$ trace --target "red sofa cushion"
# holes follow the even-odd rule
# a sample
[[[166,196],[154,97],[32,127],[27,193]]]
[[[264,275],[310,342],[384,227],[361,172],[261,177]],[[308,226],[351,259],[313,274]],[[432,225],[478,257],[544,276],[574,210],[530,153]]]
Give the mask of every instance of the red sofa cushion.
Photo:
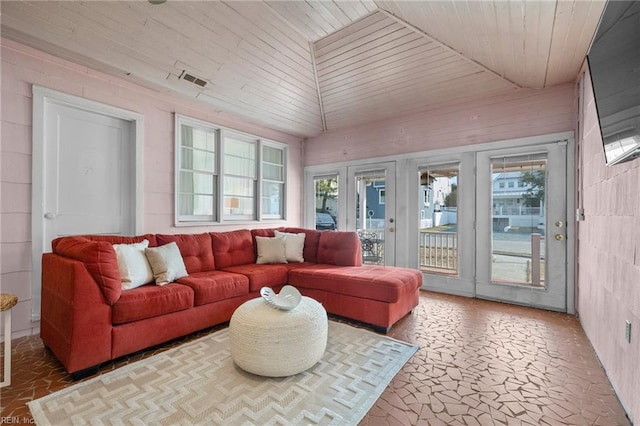
[[[62,237],[52,241],[52,246],[56,254],[83,262],[87,269],[102,291],[107,304],[112,305],[118,301],[122,293],[120,273],[118,267],[117,258],[111,242],[103,241],[93,241],[85,237]]]
[[[317,263],[322,264],[345,266],[362,266],[361,244],[358,235],[354,232],[328,231],[321,232],[318,247]]]
[[[206,271],[211,271],[215,269],[215,263],[210,234],[206,233],[200,234],[177,234],[169,235],[161,234],[157,235],[158,246],[161,246],[172,242],[176,242],[185,265],[188,274]]]
[[[309,262],[318,263],[318,245],[322,231],[315,230],[311,229],[291,227],[281,229],[282,232],[293,233],[305,233],[305,243],[303,253],[303,255],[305,262]]]
[[[216,268],[220,270],[236,265],[251,264],[256,262],[256,254],[253,239],[250,230],[238,230],[236,231],[213,233],[210,234],[213,246],[213,251],[216,263]]]
[[[194,306],[194,292],[190,287],[174,283],[170,283],[164,286],[150,285],[146,285],[130,290],[123,292],[118,302],[113,305],[112,310],[112,322],[114,325],[127,323],[187,309]]]
[[[194,293],[194,305],[197,306],[245,295],[249,293],[249,279],[245,276],[228,272],[220,271],[209,271],[190,274],[189,276],[178,279],[177,283],[187,286],[193,289]]]
[[[256,235],[257,236],[262,237],[274,237],[275,235],[275,229],[269,228],[265,228],[267,229],[253,229],[250,231],[255,240]]]
[[[341,294],[391,303],[395,303],[407,294],[413,294],[422,284],[422,273],[416,269],[393,267],[377,266],[339,267],[319,264],[314,266],[296,269],[292,269],[289,274],[289,284],[302,288],[321,290],[332,293]]]
[[[249,281],[249,292],[257,292],[263,287],[275,287],[283,285],[287,283],[289,267],[281,264],[246,264],[242,265],[232,266],[225,269],[225,271],[244,275],[248,277]]]

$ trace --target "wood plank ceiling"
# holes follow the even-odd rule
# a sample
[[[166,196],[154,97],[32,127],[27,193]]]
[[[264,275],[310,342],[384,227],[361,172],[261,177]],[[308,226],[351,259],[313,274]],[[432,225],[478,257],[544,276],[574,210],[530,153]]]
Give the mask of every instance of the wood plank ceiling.
[[[351,0],[265,1],[171,1],[155,6],[146,1],[1,1],[1,35],[88,67],[116,75],[153,89],[195,99],[223,112],[233,114],[255,123],[303,137],[419,111],[444,102],[517,90],[521,88],[542,88],[573,81],[582,64],[604,6],[604,1],[564,0],[478,1],[474,0],[420,1]],[[184,72],[207,82],[204,88],[184,80]]]

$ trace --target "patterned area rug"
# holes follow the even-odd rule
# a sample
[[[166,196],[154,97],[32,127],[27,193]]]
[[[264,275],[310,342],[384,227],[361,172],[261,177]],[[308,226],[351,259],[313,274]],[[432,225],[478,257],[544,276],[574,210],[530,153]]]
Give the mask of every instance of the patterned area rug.
[[[380,396],[390,381],[417,350],[416,346],[365,330],[330,321],[327,349],[322,359],[312,368],[294,376],[283,378],[265,378],[247,373],[235,366],[230,356],[228,328],[89,380],[28,403],[36,423],[44,425],[81,424],[168,424],[271,425],[312,425],[319,424],[356,425]]]

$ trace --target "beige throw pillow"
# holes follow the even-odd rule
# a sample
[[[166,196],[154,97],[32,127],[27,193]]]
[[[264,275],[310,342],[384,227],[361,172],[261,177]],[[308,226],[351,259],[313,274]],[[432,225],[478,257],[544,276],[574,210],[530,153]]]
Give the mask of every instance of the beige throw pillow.
[[[165,245],[157,247],[145,249],[145,253],[149,262],[154,275],[155,281],[157,285],[164,285],[188,275],[179,249],[175,241]]]
[[[286,233],[275,230],[275,236],[284,238],[285,244],[285,248],[286,260],[289,262],[304,262],[303,252],[306,234],[304,233]]]
[[[256,236],[257,254],[258,254],[256,263],[259,264],[287,263],[285,248],[285,242],[283,238],[271,237],[260,237]]]
[[[149,246],[149,241],[146,239],[138,243],[130,244],[114,244],[113,247],[116,253],[118,266],[121,278],[122,290],[128,290],[150,283],[154,280],[154,276],[145,253],[145,249]]]

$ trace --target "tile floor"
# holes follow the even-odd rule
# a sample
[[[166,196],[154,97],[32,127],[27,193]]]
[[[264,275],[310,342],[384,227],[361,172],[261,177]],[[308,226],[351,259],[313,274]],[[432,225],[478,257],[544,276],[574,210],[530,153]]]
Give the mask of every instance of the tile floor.
[[[394,379],[378,401],[362,421],[361,425],[515,425],[523,424],[544,425],[631,425],[576,317],[547,311],[422,291],[419,307],[392,328],[389,336],[418,344],[421,348]],[[26,402],[60,389],[72,383],[61,366],[43,346],[37,335],[14,340],[12,385],[1,390],[2,418],[22,422],[31,420]],[[101,373],[178,345],[196,336],[191,336],[100,367]]]

